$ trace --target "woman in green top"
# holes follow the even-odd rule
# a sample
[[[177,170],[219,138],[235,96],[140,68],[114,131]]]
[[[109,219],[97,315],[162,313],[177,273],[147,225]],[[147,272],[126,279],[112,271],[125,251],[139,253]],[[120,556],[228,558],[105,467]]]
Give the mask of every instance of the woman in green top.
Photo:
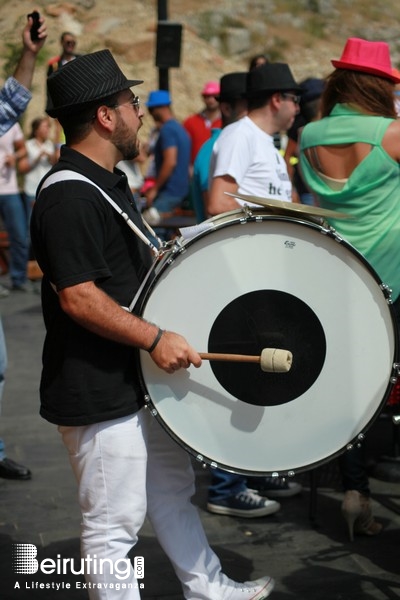
[[[400,81],[397,72],[392,69],[388,45],[383,42],[373,42],[351,37],[346,44],[340,60],[331,62],[336,69],[327,79],[321,102],[321,119],[305,126],[300,139],[300,164],[303,176],[321,207],[352,214],[356,219],[329,219],[329,223],[368,260],[383,282],[391,288],[396,317],[399,323],[400,304],[400,122],[396,118],[394,99],[394,85]],[[372,535],[380,532],[382,526],[374,520],[371,513],[369,485],[363,448],[345,452],[340,459],[345,494],[342,510],[348,524],[351,540],[354,532]]]

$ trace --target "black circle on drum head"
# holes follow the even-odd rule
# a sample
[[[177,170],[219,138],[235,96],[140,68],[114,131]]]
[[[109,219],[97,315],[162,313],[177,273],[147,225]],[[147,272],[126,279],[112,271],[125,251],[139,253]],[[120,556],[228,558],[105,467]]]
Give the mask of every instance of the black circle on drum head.
[[[279,348],[292,351],[293,359],[291,369],[285,373],[271,373],[262,371],[259,364],[232,362],[210,361],[211,368],[220,385],[234,397],[246,403],[261,406],[276,406],[292,401],[306,392],[317,379],[324,365],[326,354],[326,340],[323,328],[317,316],[309,306],[297,297],[279,290],[257,290],[240,296],[228,304],[218,315],[211,328],[208,343],[208,352],[254,355],[259,356],[264,348]]]

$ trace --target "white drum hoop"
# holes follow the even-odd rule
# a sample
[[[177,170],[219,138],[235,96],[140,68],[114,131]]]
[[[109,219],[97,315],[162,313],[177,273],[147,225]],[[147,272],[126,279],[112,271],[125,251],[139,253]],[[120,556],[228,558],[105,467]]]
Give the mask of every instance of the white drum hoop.
[[[215,373],[216,363],[204,361],[199,369],[192,368],[169,375],[157,367],[146,351],[140,351],[140,371],[147,407],[174,440],[203,464],[244,475],[278,474],[285,476],[312,469],[332,459],[361,441],[384,406],[397,376],[398,335],[390,293],[364,257],[329,227],[311,220],[269,214],[263,209],[233,211],[212,220],[212,228],[187,241],[179,239],[154,268],[154,276],[141,298],[139,312],[141,316],[165,329],[181,333],[198,352],[209,352],[214,333],[233,340],[232,327],[238,338],[238,354],[248,343],[243,337],[242,305],[236,319],[235,310],[242,302],[249,321],[249,338],[271,327],[270,314],[284,306],[289,322],[286,333],[272,332],[272,341],[291,351],[295,347],[291,372],[275,374],[263,373],[257,364],[241,378],[238,370],[245,365],[230,364],[221,375]],[[258,355],[262,347],[268,337],[255,340]],[[245,396],[247,388],[254,397],[249,402]],[[269,310],[262,311],[265,299]],[[291,333],[299,328],[298,338]],[[235,320],[230,320],[232,306]],[[304,380],[311,370],[310,380]]]

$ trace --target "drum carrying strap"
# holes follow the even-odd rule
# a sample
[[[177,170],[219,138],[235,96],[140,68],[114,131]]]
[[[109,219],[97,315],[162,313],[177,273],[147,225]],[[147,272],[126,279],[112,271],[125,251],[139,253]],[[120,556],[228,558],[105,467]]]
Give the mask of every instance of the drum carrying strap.
[[[150,247],[156,259],[160,256],[160,249],[156,248],[154,245],[140,229],[107,193],[90,179],[83,175],[71,170],[61,170],[49,176],[44,182],[37,194],[38,197],[42,190],[58,182],[68,180],[77,180],[86,182],[96,187],[107,201],[122,217],[134,233],[146,244]],[[129,307],[122,307],[127,311],[132,312],[136,303],[140,296],[153,270],[149,270],[147,274],[138,290]],[[142,220],[149,233],[158,241],[161,249],[162,243],[148,223],[142,218]],[[55,286],[51,283],[54,290],[57,293]]]
[[[150,247],[155,256],[159,256],[159,250],[140,229],[107,193],[90,179],[85,176],[71,170],[61,170],[49,176],[45,181],[38,192],[38,196],[42,190],[57,182],[68,180],[76,180],[83,181],[90,184],[100,191],[100,192],[107,201],[122,217],[128,225],[141,240]],[[142,216],[142,221],[149,232],[159,243],[160,247],[162,243],[150,226]]]

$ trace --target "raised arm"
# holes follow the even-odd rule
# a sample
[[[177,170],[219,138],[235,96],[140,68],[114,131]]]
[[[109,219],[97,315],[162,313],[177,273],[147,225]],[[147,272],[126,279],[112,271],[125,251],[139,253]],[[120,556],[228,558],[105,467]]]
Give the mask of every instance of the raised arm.
[[[20,83],[26,88],[30,89],[32,82],[33,76],[37,55],[40,50],[43,46],[47,36],[47,30],[44,17],[40,17],[40,27],[38,31],[38,41],[32,41],[30,35],[30,31],[33,21],[31,17],[28,17],[27,22],[22,32],[23,48],[21,55],[13,76]]]

